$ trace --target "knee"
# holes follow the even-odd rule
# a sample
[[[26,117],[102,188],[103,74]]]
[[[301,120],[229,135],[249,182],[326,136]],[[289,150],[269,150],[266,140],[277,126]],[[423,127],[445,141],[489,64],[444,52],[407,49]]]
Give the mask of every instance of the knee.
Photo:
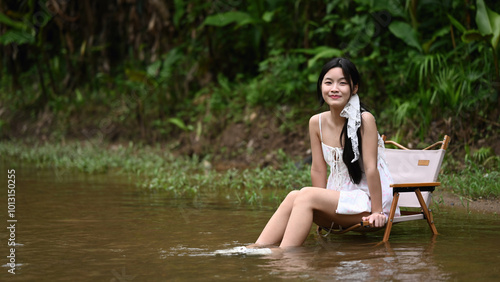
[[[294,202],[294,206],[298,206],[298,205],[302,206],[306,205],[308,206],[312,204],[315,194],[315,190],[319,188],[309,187],[303,187],[297,194]]]
[[[285,199],[289,201],[292,201],[293,202],[300,192],[300,190],[294,190],[290,192],[289,192]]]
[[[305,194],[306,193],[311,193],[311,191],[314,191],[318,189],[319,188],[311,187],[304,187],[299,190],[300,192]]]
[[[287,196],[288,197],[296,197],[296,195],[301,191],[299,190],[294,190],[290,192],[289,192]]]
[[[286,205],[290,205],[290,207],[292,206],[296,198],[300,191],[298,190],[294,190],[288,193],[288,194],[283,201],[282,204]]]
[[[299,191],[300,193],[300,197],[311,197],[316,194],[316,192],[321,188],[309,187],[304,187]]]

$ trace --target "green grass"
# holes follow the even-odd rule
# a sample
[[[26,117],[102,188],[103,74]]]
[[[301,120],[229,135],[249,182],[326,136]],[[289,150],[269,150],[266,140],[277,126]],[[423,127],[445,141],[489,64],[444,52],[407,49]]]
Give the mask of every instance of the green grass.
[[[498,163],[500,158],[496,157],[497,165],[492,167],[480,165],[469,160],[465,160],[465,167],[460,170],[456,170],[443,174],[440,179],[444,186],[454,193],[472,200],[498,198],[500,197],[500,174],[498,168]]]

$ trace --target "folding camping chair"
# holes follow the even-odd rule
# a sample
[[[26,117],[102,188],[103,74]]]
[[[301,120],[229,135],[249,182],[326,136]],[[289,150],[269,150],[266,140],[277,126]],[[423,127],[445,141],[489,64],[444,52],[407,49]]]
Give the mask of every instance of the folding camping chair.
[[[437,186],[440,186],[440,182],[436,182],[446,150],[450,141],[450,137],[445,135],[442,141],[440,141],[422,150],[411,150],[393,141],[385,141],[385,136],[383,136],[385,144],[395,145],[399,149],[385,149],[385,155],[387,164],[394,181],[391,185],[394,195],[389,216],[388,221],[385,227],[385,233],[383,239],[383,243],[388,241],[393,224],[408,221],[426,219],[433,234],[438,234],[433,218],[432,211],[428,208],[431,203],[431,195]],[[330,230],[329,233],[340,234],[350,231],[364,232],[371,231],[376,231],[382,229],[371,227],[368,222],[362,222],[343,230]],[[395,213],[398,206],[401,208],[421,208],[419,212],[402,210],[400,217],[395,217]],[[318,227],[317,233],[320,234],[322,228]],[[438,150],[430,150],[439,146]]]

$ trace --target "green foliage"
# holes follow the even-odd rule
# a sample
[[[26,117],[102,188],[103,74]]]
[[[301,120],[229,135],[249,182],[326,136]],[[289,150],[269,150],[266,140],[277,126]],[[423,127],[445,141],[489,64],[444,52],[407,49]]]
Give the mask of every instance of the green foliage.
[[[208,25],[220,27],[228,25],[232,23],[236,23],[238,27],[248,24],[252,23],[254,20],[248,13],[236,11],[227,12],[213,15],[206,17],[202,25]]]
[[[446,161],[443,166],[444,172],[441,179],[445,186],[458,195],[473,200],[481,199],[500,198],[500,157],[496,155],[491,147],[483,147],[471,153],[470,148],[465,148],[466,153],[463,161],[459,159],[453,159]]]
[[[306,61],[306,57],[299,55],[285,54],[281,54],[277,52],[259,64],[259,69],[260,75],[251,81],[248,86],[248,93],[245,98],[250,105],[262,105],[270,106],[278,104],[285,104],[300,101],[301,96],[300,93],[306,93],[308,89],[308,85],[304,77],[307,77],[307,69],[302,68]]]
[[[479,164],[480,167],[491,170],[500,170],[500,156],[496,155],[491,147],[482,147],[478,149],[478,150],[471,154],[470,152],[465,155],[465,161],[467,162],[471,162]]]
[[[495,66],[495,72],[497,80],[500,80],[500,75],[498,59],[498,55],[499,51],[498,44],[500,40],[500,15],[488,8],[485,4],[483,0],[477,0],[477,7],[475,19],[477,24],[478,30],[469,30],[463,31],[462,40],[465,42],[469,43],[473,41],[480,41],[485,42],[492,47],[493,62]],[[456,22],[455,25],[459,25]]]
[[[0,22],[3,33],[0,39],[4,52],[0,53],[1,62],[0,105],[2,137],[19,136],[17,123],[20,115],[34,122],[42,114],[50,115],[54,121],[50,128],[35,130],[51,137],[72,136],[91,138],[98,134],[81,133],[92,127],[106,139],[137,139],[153,142],[170,140],[188,131],[196,131],[198,137],[208,122],[212,125],[243,120],[250,107],[286,108],[297,117],[288,114],[289,129],[299,121],[302,107],[314,108],[315,83],[322,64],[332,57],[347,56],[355,62],[362,74],[360,93],[363,101],[377,114],[379,123],[386,131],[405,136],[409,133],[425,138],[433,123],[453,119],[459,125],[486,119],[498,123],[498,93],[499,89],[498,54],[500,7],[498,1],[332,1],[219,1],[194,0],[189,3],[177,0],[168,5],[161,1],[147,1],[137,6],[119,0],[103,6],[100,1],[71,1],[57,14],[53,13],[52,1],[1,2]],[[112,11],[117,17],[106,17]]]
[[[404,22],[398,21],[393,21],[389,26],[389,30],[397,37],[401,39],[408,45],[415,48],[421,52],[423,52],[421,45],[418,40],[418,35],[415,29],[412,28],[410,24]]]
[[[175,125],[181,129],[187,131],[193,130],[193,126],[192,125],[186,126],[184,122],[181,119],[177,118],[171,118],[166,121]]]
[[[13,43],[20,45],[27,44],[33,44],[35,41],[35,30],[28,25],[24,22],[16,21],[11,19],[4,14],[0,12],[0,22],[8,26],[13,29],[7,31],[0,36],[0,44],[7,45]]]
[[[500,38],[500,15],[490,9],[485,5],[484,0],[477,0],[477,4],[476,21],[478,28],[480,32],[483,36],[491,35],[490,41],[491,45],[496,52]]]
[[[294,52],[305,53],[303,54],[313,55],[313,57],[307,61],[307,65],[309,68],[316,67],[317,67],[317,63],[320,59],[324,61],[333,58],[337,57],[341,57],[343,54],[342,50],[337,49],[326,46],[318,46],[318,47],[310,49],[297,49],[293,50]]]
[[[445,187],[449,188],[456,194],[464,196],[473,200],[480,199],[496,198],[500,197],[500,187],[499,183],[500,179],[500,174],[498,169],[499,165],[498,159],[496,164],[497,170],[489,170],[480,165],[478,165],[470,161],[465,162],[466,166],[464,169],[443,175],[441,182],[446,183]]]

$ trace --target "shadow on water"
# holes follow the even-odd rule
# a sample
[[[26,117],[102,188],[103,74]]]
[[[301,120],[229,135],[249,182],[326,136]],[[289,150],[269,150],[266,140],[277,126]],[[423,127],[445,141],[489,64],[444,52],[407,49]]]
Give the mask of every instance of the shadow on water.
[[[378,244],[382,237],[382,232],[365,235],[354,234],[321,238],[311,233],[304,246],[281,255],[253,256],[216,256],[214,251],[248,244],[253,242],[273,212],[272,208],[256,208],[214,199],[172,199],[166,193],[139,189],[125,176],[91,175],[20,167],[16,169],[16,274],[9,274],[6,257],[9,253],[7,228],[2,227],[0,253],[2,258],[0,280],[39,281],[70,280],[131,281],[182,280],[269,280],[284,279],[322,281],[343,280],[464,280],[497,280],[500,275],[497,265],[500,258],[498,243],[500,224],[498,215],[469,215],[463,212],[440,208],[435,217],[439,235],[433,238],[424,221],[395,225],[389,244]],[[3,208],[0,221],[7,226],[7,193],[2,191],[0,198]],[[7,166],[1,166],[0,182],[7,188]]]

